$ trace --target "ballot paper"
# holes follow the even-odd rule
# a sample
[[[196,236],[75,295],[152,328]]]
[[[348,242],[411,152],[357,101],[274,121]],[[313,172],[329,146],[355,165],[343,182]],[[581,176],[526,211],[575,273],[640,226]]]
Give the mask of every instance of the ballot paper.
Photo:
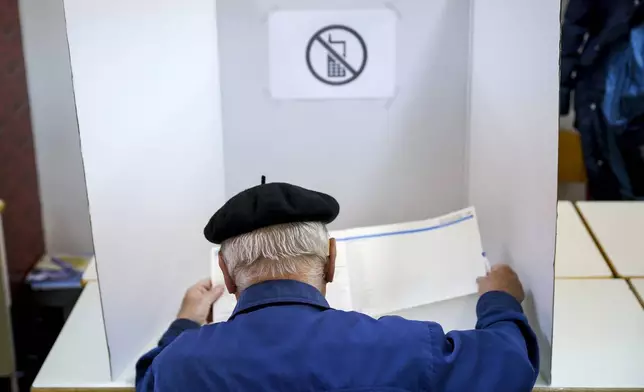
[[[327,286],[326,297],[331,307],[336,309],[357,311],[376,317],[472,294],[477,292],[476,278],[486,274],[486,265],[475,210],[471,207],[433,219],[395,224],[334,231],[329,236],[336,238],[337,248],[335,280]],[[214,322],[226,321],[233,311],[236,303],[235,297],[227,293],[213,306]],[[213,283],[223,283],[223,276],[217,262],[218,248],[213,248],[211,259]]]
[[[478,225],[474,208],[468,208],[440,217],[422,221],[346,230],[334,234],[338,243],[345,243],[353,310],[376,316],[472,294],[477,291],[476,278],[485,275],[485,264]]]

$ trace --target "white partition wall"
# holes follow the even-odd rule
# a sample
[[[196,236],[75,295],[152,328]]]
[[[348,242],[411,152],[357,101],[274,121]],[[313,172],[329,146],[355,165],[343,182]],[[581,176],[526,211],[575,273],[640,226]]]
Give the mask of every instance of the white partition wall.
[[[475,205],[479,214],[482,238],[490,260],[510,263],[518,272],[529,294],[524,305],[540,340],[542,374],[547,381],[550,377],[550,349],[551,345],[554,280],[554,253],[556,224],[558,129],[559,30],[560,0],[528,1],[485,0],[474,3],[471,89],[469,194],[471,204]]]
[[[332,227],[336,229],[423,219],[474,204],[481,219],[484,246],[493,261],[507,260],[517,268],[531,294],[533,323],[545,345],[545,373],[549,373],[547,346],[551,341],[552,295],[556,201],[559,3],[555,0],[538,2],[501,0],[324,0],[65,0],[67,27],[98,269],[113,376],[119,375],[175,314],[182,293],[192,281],[208,274],[208,245],[201,233],[206,221],[227,197],[258,183],[262,174],[270,181],[290,182],[333,194],[341,204],[341,215]],[[271,16],[284,11],[338,12],[338,21],[349,11],[383,11],[395,19],[395,90],[388,96],[334,99],[274,99],[269,61]]]
[[[194,280],[209,276],[209,245],[203,238],[202,229],[213,209],[224,201],[219,92],[216,52],[215,4],[209,0],[64,0],[74,86],[102,302],[113,376],[118,376],[176,313],[184,291]]]
[[[70,254],[80,255],[93,253],[92,234],[81,152],[68,45],[63,0],[20,0],[20,21],[27,77],[32,129],[36,154],[44,235],[47,253],[51,255]]]

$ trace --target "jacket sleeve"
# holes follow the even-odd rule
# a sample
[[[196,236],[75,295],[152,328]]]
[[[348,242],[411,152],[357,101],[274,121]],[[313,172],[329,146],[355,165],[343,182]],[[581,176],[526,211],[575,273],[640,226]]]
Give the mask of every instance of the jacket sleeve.
[[[582,49],[586,38],[586,34],[589,34],[593,21],[594,11],[593,0],[570,0],[565,13],[562,29],[561,44],[560,93],[560,115],[564,115],[568,114],[570,107],[570,96],[575,87],[575,81]]]
[[[519,303],[515,298],[505,292],[489,292],[480,297],[477,306],[477,324],[475,330],[463,331],[454,331],[444,335],[441,330],[432,337],[434,353],[433,378],[436,382],[433,390],[448,391],[458,391],[475,390],[479,392],[512,392],[531,391],[539,372],[539,356],[537,340],[534,333],[531,329]]]
[[[136,368],[136,391],[154,391],[154,374],[151,366],[155,358],[182,333],[186,330],[200,328],[200,325],[190,320],[184,319],[176,319],[169,327],[163,335],[156,347],[144,355],[137,361]]]

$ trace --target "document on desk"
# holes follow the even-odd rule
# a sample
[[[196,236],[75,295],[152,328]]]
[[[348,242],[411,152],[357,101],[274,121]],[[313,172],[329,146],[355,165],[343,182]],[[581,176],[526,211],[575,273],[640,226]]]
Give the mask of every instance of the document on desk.
[[[326,298],[332,308],[342,310],[355,310],[375,317],[402,310],[472,294],[477,291],[476,278],[485,275],[485,265],[475,209],[471,207],[433,219],[396,224],[334,231],[329,234],[336,239],[337,249],[335,278],[333,282],[328,284]],[[235,296],[227,293],[213,307],[214,322],[226,321],[232,313],[236,304]],[[223,275],[218,265],[218,248],[214,248],[211,255],[212,277],[214,283],[223,283]]]

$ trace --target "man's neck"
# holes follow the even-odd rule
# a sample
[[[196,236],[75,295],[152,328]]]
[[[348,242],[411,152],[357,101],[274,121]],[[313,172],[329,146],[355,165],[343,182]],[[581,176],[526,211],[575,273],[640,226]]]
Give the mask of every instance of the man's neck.
[[[250,283],[248,287],[260,283],[269,281],[282,280],[292,280],[304,283],[312,286],[322,293],[322,295],[326,296],[326,284],[313,284],[301,275],[295,274],[286,274],[281,276],[273,277],[265,277],[254,280]],[[237,291],[236,296],[239,300],[242,291]]]

